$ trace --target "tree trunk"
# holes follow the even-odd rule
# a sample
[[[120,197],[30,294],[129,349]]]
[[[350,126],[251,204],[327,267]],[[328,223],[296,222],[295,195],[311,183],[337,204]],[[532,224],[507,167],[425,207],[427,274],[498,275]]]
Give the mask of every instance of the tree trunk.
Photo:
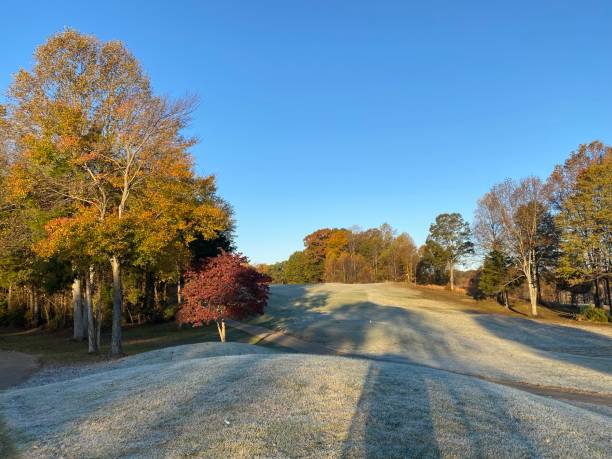
[[[7,301],[7,307],[10,312],[12,309],[12,284],[10,284],[8,288]]]
[[[176,264],[177,276],[177,304],[180,308],[183,302],[183,274],[179,263]]]
[[[88,320],[88,316],[89,316],[87,308],[84,299],[83,291],[82,293],[81,302],[82,321],[81,322],[82,329],[81,333],[83,337],[83,340],[87,339],[88,335],[88,327],[89,329]],[[83,280],[81,280],[81,284],[83,284]]]
[[[40,323],[40,313],[37,293],[35,287],[32,287],[31,291],[32,303],[32,322],[34,327],[38,327]]]
[[[223,320],[219,321],[216,321],[216,323],[220,337],[221,342],[226,342],[226,332],[225,321]]]
[[[610,309],[609,310],[610,313],[612,313],[612,300],[610,286],[609,280],[610,279],[606,278],[604,280],[607,296],[607,303]]]
[[[599,292],[599,284],[598,279],[593,280],[594,290],[594,302],[596,307],[601,307],[601,300]]]
[[[177,303],[180,309],[183,303],[182,280],[180,274],[178,279],[177,286]]]
[[[452,264],[449,265],[450,277],[450,287],[451,291],[454,291],[454,265]]]
[[[529,276],[528,281],[528,285],[531,307],[531,315],[536,318],[538,314],[537,309],[537,299],[538,297],[536,284],[531,276]]]
[[[527,280],[530,299],[531,307],[531,315],[536,318],[538,314],[537,310],[538,296],[537,285],[535,275],[536,266],[535,261],[535,254],[532,250],[528,255],[527,259],[523,261],[523,272]]]
[[[73,339],[80,341],[84,339],[83,331],[83,306],[82,302],[81,281],[79,277],[76,277],[73,282],[72,287],[72,295],[73,317]]]
[[[155,315],[158,321],[162,316],[160,304],[158,288],[158,283],[155,279],[153,283],[154,301]]]
[[[101,349],[101,325],[102,321],[101,312],[101,308],[99,307],[97,308],[96,309],[96,332],[95,337],[96,345],[97,349]]]
[[[111,258],[111,263],[113,279],[113,300],[112,323],[111,352],[111,356],[118,356],[122,354],[121,331],[121,323],[122,313],[121,309],[122,303],[121,268],[120,262],[116,256],[115,256]]]
[[[88,331],[88,353],[98,353],[99,351],[98,343],[96,337],[96,328],[92,297],[92,285],[94,277],[94,272],[93,267],[90,267],[88,273],[85,277],[85,299],[87,315]]]
[[[541,286],[539,269],[535,266],[534,272],[535,282],[535,286],[537,294],[537,302],[539,305],[542,301],[541,292]]]
[[[149,271],[146,271],[145,276],[145,309],[147,313],[152,314],[153,310],[153,285],[154,281],[153,277],[153,273]]]
[[[508,294],[509,293],[505,290],[503,293],[504,303],[505,308],[508,309],[509,309]]]

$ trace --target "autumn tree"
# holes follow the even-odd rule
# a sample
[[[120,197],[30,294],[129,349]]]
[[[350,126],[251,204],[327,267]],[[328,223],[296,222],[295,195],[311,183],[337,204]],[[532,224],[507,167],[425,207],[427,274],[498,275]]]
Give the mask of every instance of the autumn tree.
[[[222,342],[226,342],[226,319],[234,319],[238,320],[254,315],[263,314],[268,298],[270,277],[249,266],[247,258],[239,254],[224,253],[216,257],[208,259],[202,267],[191,271],[186,274],[185,292],[185,300],[177,315],[177,321],[184,324],[188,323],[197,326],[215,321]]]
[[[430,227],[427,241],[435,243],[437,247],[441,249],[441,255],[446,262],[449,275],[450,288],[454,291],[454,272],[456,265],[462,261],[466,255],[473,254],[473,244],[471,241],[471,232],[469,224],[465,222],[460,214],[455,213],[449,214],[441,214],[436,217],[436,221]]]
[[[596,305],[601,305],[600,291],[602,282],[608,305],[612,302],[610,287],[610,279],[612,275],[612,238],[610,228],[612,228],[612,148],[596,141],[589,144],[581,145],[577,151],[573,152],[563,165],[558,164],[548,180],[552,190],[552,200],[556,215],[555,221],[560,231],[560,259],[557,269],[557,274],[572,287],[581,284],[592,284]]]
[[[158,253],[174,244],[188,244],[191,236],[180,235],[183,206],[175,204],[187,192],[190,217],[207,239],[227,227],[227,212],[209,199],[215,193],[205,184],[199,192],[193,182],[192,161],[187,149],[195,142],[181,135],[195,102],[191,99],[172,101],[152,94],[148,79],[136,60],[119,41],[103,43],[94,37],[67,30],[52,37],[36,51],[34,68],[30,71],[19,70],[10,91],[11,101],[9,110],[18,152],[14,167],[14,182],[20,184],[25,196],[43,209],[52,209],[58,217],[57,223],[74,228],[95,227],[96,250],[104,255],[112,270],[113,296],[111,354],[121,354],[122,265],[138,257],[150,257],[152,251]],[[159,231],[161,221],[176,223],[175,230]],[[93,258],[88,268],[79,274],[87,280],[95,266]],[[203,193],[209,197],[199,201],[197,195]],[[76,267],[80,261],[76,256],[71,258]],[[159,224],[143,226],[144,221]]]
[[[287,282],[285,273],[285,269],[286,261],[269,264],[259,264],[256,268],[262,273],[267,275],[271,278],[271,282],[277,284],[286,284]]]
[[[288,258],[284,266],[285,273],[285,277],[288,283],[299,284],[310,283],[306,272],[307,260],[304,251],[296,251]]]
[[[538,289],[538,267],[541,263],[542,250],[548,242],[548,235],[542,235],[542,224],[549,214],[548,192],[541,180],[535,177],[530,177],[519,181],[507,180],[495,186],[479,200],[475,224],[481,246],[486,250],[498,250],[510,258],[514,266],[522,273],[528,284],[532,315],[537,317]]]

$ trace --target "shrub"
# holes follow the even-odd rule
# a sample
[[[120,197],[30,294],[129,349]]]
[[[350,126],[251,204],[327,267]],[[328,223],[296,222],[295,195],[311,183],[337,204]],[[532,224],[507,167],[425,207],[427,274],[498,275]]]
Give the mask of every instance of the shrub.
[[[607,311],[602,308],[589,307],[589,308],[585,310],[581,315],[582,319],[584,320],[596,322],[609,322],[609,316]]]
[[[14,307],[10,309],[4,300],[0,304],[0,326],[5,326],[22,327],[26,325],[27,321],[26,312],[26,308],[22,307]]]

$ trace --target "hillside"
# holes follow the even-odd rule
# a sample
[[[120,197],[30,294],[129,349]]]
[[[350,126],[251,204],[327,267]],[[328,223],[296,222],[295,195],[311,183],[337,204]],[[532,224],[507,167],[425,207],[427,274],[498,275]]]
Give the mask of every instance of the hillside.
[[[188,456],[225,457],[382,457],[416,455],[449,457],[482,455],[502,457],[547,456],[605,457],[609,449],[609,421],[607,417],[559,402],[479,380],[416,366],[345,358],[273,353],[260,347],[228,343],[185,346],[142,354],[90,374],[58,382],[10,390],[0,395],[8,430],[3,437],[12,439],[7,449],[24,457],[177,457]]]

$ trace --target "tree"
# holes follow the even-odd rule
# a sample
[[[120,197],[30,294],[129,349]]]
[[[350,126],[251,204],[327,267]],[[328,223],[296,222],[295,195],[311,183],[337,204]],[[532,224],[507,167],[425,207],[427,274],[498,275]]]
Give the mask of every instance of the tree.
[[[295,251],[288,259],[285,264],[285,277],[288,283],[295,284],[303,284],[309,282],[306,272],[307,259],[304,251]]]
[[[419,260],[416,266],[415,273],[415,277],[418,284],[428,284],[445,285],[449,282],[447,258],[446,254],[440,246],[432,240],[428,240],[424,245],[419,248]]]
[[[240,254],[224,253],[216,257],[208,259],[201,268],[190,271],[186,274],[185,295],[185,300],[177,315],[177,321],[182,324],[189,323],[198,326],[215,321],[222,342],[226,342],[226,334],[225,319],[232,319],[238,320],[254,315],[263,314],[268,298],[270,277],[259,272],[247,264],[248,259]]]
[[[399,281],[404,279],[409,282],[412,280],[415,263],[417,249],[411,237],[406,233],[402,233],[390,240],[385,249],[381,252],[381,262],[385,269],[384,276],[385,280]]]
[[[286,284],[287,282],[285,271],[286,260],[272,264],[261,264],[257,266],[257,269],[264,274],[270,276],[272,283],[279,284]]]
[[[228,210],[215,199],[214,178],[194,179],[192,159],[188,151],[195,141],[182,135],[194,105],[194,99],[171,100],[153,95],[148,79],[137,61],[119,41],[102,43],[94,37],[67,30],[52,37],[36,51],[34,68],[30,71],[19,70],[11,87],[9,113],[18,155],[12,167],[12,176],[25,198],[58,219],[54,227],[60,234],[68,234],[77,229],[88,230],[81,235],[95,241],[94,254],[80,251],[74,244],[63,245],[78,249],[69,259],[82,270],[76,275],[95,280],[98,276],[89,276],[92,270],[99,269],[98,256],[102,256],[111,267],[113,291],[111,355],[121,354],[122,290],[122,266],[137,259],[145,264],[159,261],[164,253],[185,253],[184,249],[197,232],[208,240],[229,227]],[[71,230],[62,232],[57,225],[65,225]],[[82,255],[89,257],[89,263],[83,263]]]
[[[522,276],[516,276],[512,269],[512,261],[500,251],[493,250],[486,255],[478,282],[478,287],[485,295],[497,297],[498,302],[502,304],[507,308],[509,307],[508,298],[508,290],[513,287],[519,285]]]
[[[533,316],[537,316],[538,291],[538,267],[541,263],[542,250],[549,241],[548,235],[543,235],[541,230],[543,221],[548,217],[549,194],[548,190],[537,177],[530,177],[517,182],[509,179],[495,186],[479,200],[475,225],[481,245],[485,250],[498,250],[510,257],[514,266],[520,270],[527,281],[531,305],[531,312]]]
[[[449,273],[450,288],[454,291],[454,270],[456,265],[467,255],[473,253],[473,244],[470,239],[471,233],[469,223],[465,222],[459,213],[452,213],[450,214],[441,214],[436,217],[435,223],[430,226],[429,234],[427,241],[433,242],[441,249],[446,262]]]
[[[593,142],[587,145],[581,145],[577,151],[572,153],[562,166],[557,166],[548,181],[552,189],[552,202],[557,212],[555,222],[559,228],[561,255],[557,270],[559,277],[571,286],[588,283],[593,285],[596,306],[602,304],[599,293],[602,280],[609,305],[612,301],[609,284],[612,276],[612,237],[610,236],[612,224],[612,148],[599,142]]]
[[[327,228],[320,229],[308,235],[304,239],[304,253],[305,257],[304,272],[304,277],[308,283],[314,283],[323,281],[324,275],[324,264],[327,251],[327,243],[334,230]]]

